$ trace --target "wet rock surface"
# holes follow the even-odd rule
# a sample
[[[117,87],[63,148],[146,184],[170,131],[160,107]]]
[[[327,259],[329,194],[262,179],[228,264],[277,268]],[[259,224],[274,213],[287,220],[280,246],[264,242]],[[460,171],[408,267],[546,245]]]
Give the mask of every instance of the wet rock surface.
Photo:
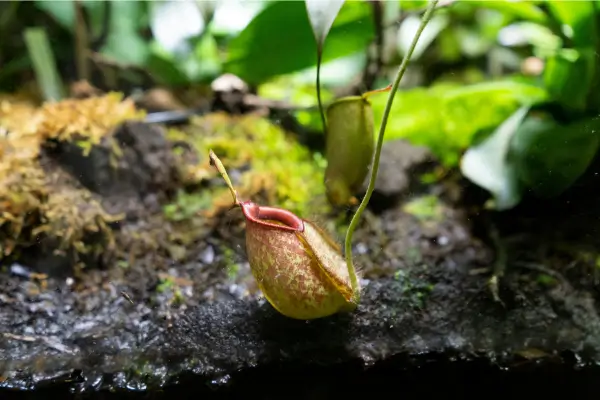
[[[427,148],[420,146],[415,146],[404,140],[395,140],[385,143],[382,150],[379,169],[374,192],[368,207],[374,210],[383,210],[396,205],[401,198],[410,194],[422,186],[420,180],[421,174],[432,170],[436,164],[434,156]],[[365,184],[365,192],[368,181]]]
[[[145,392],[164,397],[176,393],[184,398],[200,395],[212,398],[252,393],[258,398],[287,398],[292,384],[292,398],[327,398],[340,390],[355,399],[361,392],[351,390],[362,380],[370,383],[372,390],[382,390],[398,380],[409,382],[407,390],[422,394],[435,389],[414,386],[439,377],[448,383],[447,391],[460,393],[462,384],[469,382],[469,393],[477,388],[487,391],[512,380],[530,379],[545,382],[542,391],[555,387],[547,378],[553,374],[570,374],[574,377],[568,382],[586,398],[586,391],[598,386],[597,379],[591,380],[588,368],[600,359],[600,321],[595,302],[590,293],[565,283],[550,290],[520,283],[516,274],[508,276],[513,288],[504,307],[490,299],[482,278],[472,273],[472,266],[457,263],[451,257],[435,265],[413,265],[404,275],[367,282],[361,306],[355,313],[308,322],[286,319],[262,301],[236,300],[216,302],[188,309],[171,320],[158,317],[147,304],[133,303],[116,294],[106,296],[87,313],[69,312],[66,306],[34,311],[29,315],[8,314],[3,298],[0,368],[2,397],[30,392],[43,398],[49,394],[65,396],[69,393],[86,393],[109,398]],[[460,371],[474,373],[473,378],[461,377]],[[472,383],[478,376],[488,381]],[[306,381],[299,378],[303,374],[312,377]]]
[[[138,233],[126,243],[132,248],[155,231],[154,241],[175,245],[168,254],[159,254],[152,242],[139,249],[137,258],[123,259],[102,269],[85,269],[77,279],[55,274],[40,277],[28,263],[14,264],[0,272],[0,398],[168,398],[287,398],[310,399],[400,394],[410,399],[432,394],[481,397],[488,394],[545,396],[561,394],[594,399],[600,388],[596,365],[600,360],[600,321],[597,285],[588,264],[571,265],[583,237],[591,235],[579,225],[557,231],[548,228],[574,219],[556,214],[557,221],[543,215],[527,220],[519,212],[499,218],[498,225],[527,221],[518,231],[528,239],[510,249],[500,293],[503,304],[493,300],[487,285],[498,250],[489,248],[472,234],[472,214],[444,201],[444,188],[424,189],[425,195],[438,200],[407,208],[402,195],[423,196],[413,185],[421,166],[428,166],[428,155],[398,141],[388,146],[378,190],[393,200],[366,213],[355,236],[356,264],[363,272],[365,290],[357,312],[313,321],[294,321],[277,314],[269,304],[257,297],[243,250],[243,225],[232,216],[216,216],[212,226],[190,226],[191,241],[184,242],[163,219],[132,218],[119,229]],[[120,178],[112,180],[110,161],[100,149],[93,149],[86,168],[95,169],[82,182],[124,211],[132,198],[138,211],[141,199],[170,184],[171,159],[162,133],[143,124],[120,133],[127,165],[120,167]],[[175,262],[173,254],[192,248],[189,254]],[[78,162],[66,158],[63,162],[75,167]],[[531,233],[532,224],[546,230]],[[558,243],[571,249],[558,253]],[[414,155],[404,156],[396,145]]]

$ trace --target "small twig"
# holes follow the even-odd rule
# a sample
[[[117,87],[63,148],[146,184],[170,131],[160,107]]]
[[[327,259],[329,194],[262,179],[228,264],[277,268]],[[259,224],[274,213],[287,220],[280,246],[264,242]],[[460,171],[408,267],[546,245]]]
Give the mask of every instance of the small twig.
[[[526,269],[542,273],[552,277],[564,283],[568,281],[562,274],[543,265],[536,263],[518,261],[514,263],[515,266]]]
[[[133,305],[135,304],[131,298],[125,291],[121,291],[121,293],[122,297],[128,301]]]
[[[32,342],[41,341],[47,346],[60,352],[72,354],[75,352],[63,344],[54,337],[34,336],[13,334],[8,332],[6,332],[1,335],[9,339],[21,341],[26,342]]]
[[[327,128],[324,108],[323,107],[321,95],[321,90],[320,75],[321,69],[322,55],[323,49],[321,48],[317,54],[317,61],[316,82],[317,98],[319,110],[320,115],[322,123],[322,127],[324,134],[327,134]]]
[[[494,263],[492,276],[488,282],[490,290],[495,301],[504,305],[499,296],[499,280],[504,276],[506,268],[507,258],[507,253],[506,248],[500,237],[499,233],[496,227],[493,224],[490,228],[490,236],[494,244],[496,252],[496,259]]]
[[[73,4],[75,12],[75,55],[77,67],[77,71],[78,79],[81,80],[89,81],[90,75],[90,70],[87,56],[88,46],[88,29],[85,21],[84,10],[80,0],[75,0]]]
[[[110,28],[110,23],[112,8],[111,1],[106,1],[102,3],[104,7],[103,12],[103,17],[102,21],[101,30],[97,38],[94,38],[90,46],[91,50],[95,52],[99,51],[104,44],[108,36]]]
[[[383,12],[382,0],[371,0],[371,3],[373,11],[373,17],[375,36],[375,53],[374,60],[369,60],[369,61],[363,75],[362,83],[366,86],[367,90],[370,90],[373,86],[378,75],[383,65],[384,39]]]

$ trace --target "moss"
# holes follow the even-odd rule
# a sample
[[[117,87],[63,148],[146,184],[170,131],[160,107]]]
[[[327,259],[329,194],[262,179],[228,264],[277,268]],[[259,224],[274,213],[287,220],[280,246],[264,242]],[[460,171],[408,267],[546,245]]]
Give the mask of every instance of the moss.
[[[330,211],[325,195],[323,180],[325,161],[319,154],[314,154],[288,135],[278,127],[260,116],[251,114],[237,117],[227,115],[223,113],[214,113],[195,119],[185,132],[173,130],[169,133],[169,138],[174,141],[184,141],[190,144],[197,154],[199,161],[194,167],[188,171],[188,175],[199,181],[218,176],[215,170],[209,165],[208,154],[209,149],[213,149],[218,155],[229,170],[239,169],[241,173],[240,182],[234,182],[241,198],[248,199],[287,209],[302,217],[309,218],[326,213]],[[227,207],[231,205],[230,193],[222,192],[215,200],[214,206]]]
[[[45,103],[38,107],[34,103],[21,98],[7,97],[0,98],[0,210],[0,256],[13,255],[42,241],[56,253],[69,256],[75,263],[81,254],[98,255],[113,250],[114,240],[109,224],[122,216],[110,216],[89,191],[80,187],[76,181],[55,165],[41,165],[42,149],[50,141],[63,141],[72,142],[85,149],[89,149],[111,134],[114,129],[125,120],[141,118],[144,114],[136,110],[131,100],[124,100],[121,94],[111,93],[105,96],[81,100],[69,100]]]
[[[223,255],[223,258],[227,272],[227,276],[231,279],[235,279],[239,272],[239,266],[235,260],[235,253],[232,249],[225,246],[221,246],[221,251]]]
[[[409,273],[403,270],[398,270],[395,274],[394,278],[401,284],[402,291],[402,295],[408,303],[417,308],[422,308],[427,298],[433,289],[434,285],[419,277],[414,277]]]
[[[433,195],[426,195],[414,199],[407,203],[403,207],[403,211],[414,216],[421,221],[442,221],[444,217],[443,209],[439,202],[438,197]]]
[[[178,191],[174,201],[164,206],[163,211],[167,219],[175,222],[184,221],[195,216],[200,212],[208,210],[212,207],[212,201],[215,196],[219,196],[226,191],[230,193],[225,189],[202,190],[198,192],[192,192],[190,193],[182,189]]]

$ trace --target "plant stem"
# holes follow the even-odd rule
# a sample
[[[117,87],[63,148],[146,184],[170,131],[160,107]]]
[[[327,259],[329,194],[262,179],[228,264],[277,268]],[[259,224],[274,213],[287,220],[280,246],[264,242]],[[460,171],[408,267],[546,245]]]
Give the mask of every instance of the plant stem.
[[[225,181],[232,195],[234,203],[234,206],[239,206],[240,202],[238,198],[236,190],[235,190],[226,170],[222,163],[216,154],[212,150],[209,150],[209,156],[212,167],[213,165],[221,175]]]
[[[321,45],[317,53],[317,62],[316,83],[317,97],[319,110],[323,128],[323,133],[327,136],[327,132],[326,121],[324,111],[322,103],[321,94],[320,76],[322,57],[322,52],[323,50]]]
[[[354,302],[358,303],[360,299],[360,291],[358,283],[358,279],[352,258],[352,236],[357,226],[361,216],[369,202],[374,189],[378,171],[382,145],[388,118],[390,113],[394,98],[402,78],[406,70],[412,54],[421,35],[429,21],[439,0],[432,0],[429,4],[426,11],[423,16],[421,23],[408,51],[404,57],[396,75],[394,82],[387,101],[377,139],[376,145],[368,187],[366,193],[354,215],[347,230],[345,241],[345,256],[351,284],[354,296]]]

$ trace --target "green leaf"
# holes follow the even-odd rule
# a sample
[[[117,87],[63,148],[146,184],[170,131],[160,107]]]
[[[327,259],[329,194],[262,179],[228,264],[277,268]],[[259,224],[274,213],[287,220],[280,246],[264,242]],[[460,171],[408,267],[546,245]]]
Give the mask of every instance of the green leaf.
[[[548,19],[546,15],[534,2],[528,1],[500,1],[478,0],[470,0],[469,5],[476,7],[482,7],[498,11],[504,14],[508,14],[521,19],[537,23],[541,25],[545,25],[548,23]]]
[[[150,53],[149,43],[144,40],[138,31],[145,16],[145,5],[143,2],[131,1],[114,1],[110,4],[112,8],[109,32],[106,44],[100,51],[105,55],[122,63],[127,63],[137,65],[144,65]]]
[[[592,1],[547,1],[546,3],[552,15],[562,24],[563,34],[572,40],[576,47],[594,47],[596,40],[596,21],[595,8]]]
[[[499,127],[494,133],[481,143],[468,149],[462,158],[460,167],[463,175],[474,183],[487,190],[494,195],[495,208],[500,211],[511,208],[519,203],[521,196],[520,189],[515,168],[508,158],[511,140],[530,108],[526,106],[519,109]]]
[[[324,42],[340,10],[344,3],[344,0],[305,0],[306,8],[310,23],[317,42],[318,51],[322,51]]]
[[[432,17],[432,19],[423,32],[414,50],[412,59],[417,60],[438,36],[448,25],[450,22],[448,15],[439,14]],[[397,40],[399,50],[402,55],[407,53],[414,37],[420,25],[421,19],[419,16],[413,15],[415,16],[408,16],[402,23],[398,31]]]
[[[36,0],[35,3],[36,7],[51,15],[54,20],[67,30],[72,31],[74,26],[75,16],[75,12],[73,2],[73,0],[61,1],[52,1]]]
[[[146,61],[146,66],[149,72],[159,84],[177,86],[189,83],[189,79],[183,71],[177,60],[173,54],[169,53],[161,46],[157,42],[150,44],[150,53],[148,58]]]
[[[254,19],[230,44],[228,59],[225,65],[226,71],[237,75],[251,84],[258,84],[272,77],[304,69],[316,65],[317,57],[315,41],[304,2],[275,1],[269,4]],[[374,31],[370,5],[365,2],[346,2],[340,11],[327,37],[328,45],[323,54],[323,62],[355,53],[364,50],[374,37]]]
[[[582,110],[586,108],[586,100],[591,88],[594,77],[596,65],[596,56],[594,50],[585,50],[563,49],[555,53],[557,54],[547,60],[544,72],[544,82],[549,93],[553,98],[564,106],[571,109]]]
[[[75,17],[74,0],[53,1],[41,0],[36,0],[35,3],[36,7],[50,15],[56,22],[68,31],[73,32],[75,24]],[[98,33],[102,24],[104,1],[86,0],[81,2],[89,17],[91,27],[94,33]]]
[[[596,154],[600,143],[600,118],[596,117],[577,121],[568,125],[561,125],[557,123],[550,117],[544,118],[531,116],[523,122],[515,136],[511,145],[511,152],[520,180],[538,196],[544,198],[552,197],[560,194],[575,182],[585,171]]]
[[[469,85],[455,84],[438,84],[428,89],[420,88],[399,92],[393,104],[386,131],[385,141],[403,138],[414,144],[427,146],[446,166],[453,166],[458,163],[461,152],[472,144],[476,134],[493,130],[504,121],[521,106],[536,104],[546,100],[547,95],[544,89],[529,83],[506,79],[506,80]],[[385,96],[373,96],[371,100],[373,107],[375,119],[377,123],[381,120],[386,101]]]
[[[24,35],[25,42],[35,71],[36,79],[45,100],[52,100],[57,101],[63,98],[63,87],[49,39],[45,31],[40,28],[30,28],[25,30]]]
[[[194,2],[169,0],[163,0],[163,1],[151,3],[150,14],[151,18],[150,25],[155,40],[168,51],[174,53],[189,53],[190,50],[188,42],[190,38],[199,36],[203,31],[205,27],[204,19],[199,8]]]

